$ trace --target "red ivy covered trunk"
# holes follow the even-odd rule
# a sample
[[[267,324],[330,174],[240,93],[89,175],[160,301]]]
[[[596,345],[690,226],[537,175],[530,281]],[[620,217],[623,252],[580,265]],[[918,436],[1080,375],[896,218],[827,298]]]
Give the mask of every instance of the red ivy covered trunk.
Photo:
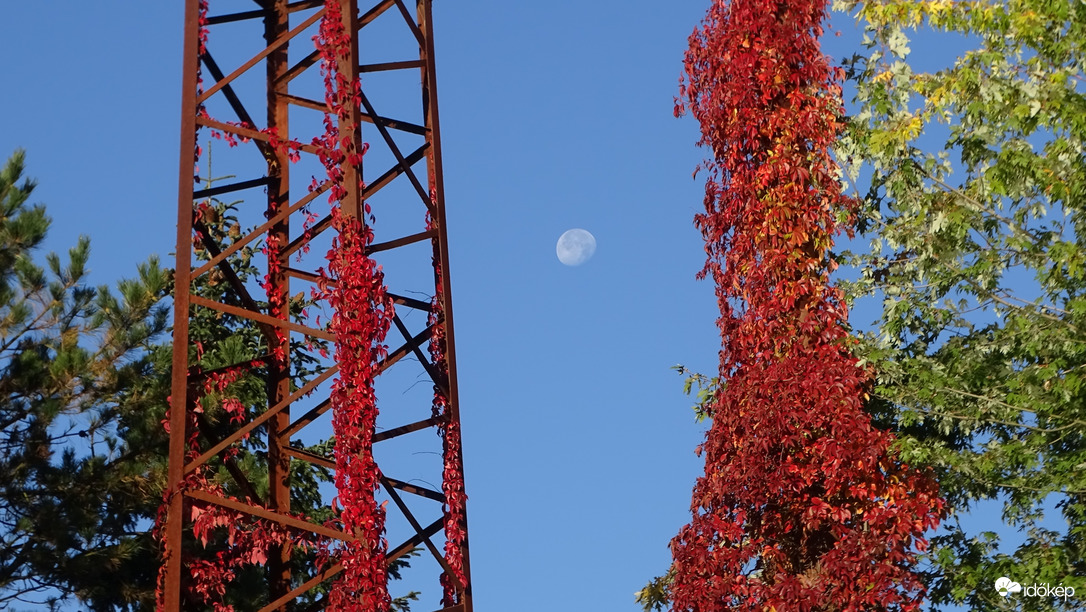
[[[721,316],[720,388],[712,403],[713,425],[702,448],[707,465],[693,492],[692,520],[673,541],[673,610],[699,612],[730,610],[916,610],[924,589],[910,567],[926,544],[921,534],[936,525],[944,507],[931,478],[898,462],[890,448],[892,435],[874,428],[864,408],[869,377],[848,349],[847,313],[840,291],[830,284],[830,247],[853,203],[842,195],[830,149],[841,127],[842,105],[837,71],[830,68],[818,45],[827,0],[716,0],[690,41],[679,113],[688,108],[703,126],[700,144],[712,148],[704,212],[695,218],[706,242],[708,261],[702,273],[715,279]]]

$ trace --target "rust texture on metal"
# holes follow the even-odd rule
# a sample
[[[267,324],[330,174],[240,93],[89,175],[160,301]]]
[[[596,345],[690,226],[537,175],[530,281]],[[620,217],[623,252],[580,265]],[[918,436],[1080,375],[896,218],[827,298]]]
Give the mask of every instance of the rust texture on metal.
[[[332,549],[356,537],[336,527],[332,485],[323,485],[317,494],[331,520],[323,522],[297,514],[296,473],[303,469],[335,471],[335,460],[321,442],[332,436],[329,388],[339,366],[320,347],[331,347],[329,291],[336,281],[325,277],[326,253],[335,240],[318,140],[328,119],[320,60],[312,42],[325,12],[322,0],[209,1],[212,13],[200,21],[201,0],[185,0],[173,362],[165,525],[160,530],[165,558],[162,608],[170,612],[202,607],[190,599],[188,556],[202,546],[192,530],[193,508],[219,508],[296,533]],[[340,137],[353,139],[358,150],[368,149],[364,164],[342,167],[347,194],[339,203],[343,212],[360,218],[375,234],[366,254],[383,266],[388,293],[396,308],[384,358],[377,362],[379,416],[375,451],[381,472],[379,498],[388,501],[388,562],[402,562],[416,554],[433,558],[401,572],[422,595],[418,608],[473,611],[466,535],[456,557],[463,564],[462,581],[443,552],[450,513],[441,483],[449,468],[442,460],[444,431],[459,421],[448,240],[441,159],[431,0],[339,0],[346,28],[353,33],[350,58],[341,58],[334,70],[361,83],[360,106],[336,124]],[[333,553],[328,564],[299,563],[300,550],[288,539],[256,556],[267,584],[266,598],[251,607],[265,611],[327,609],[327,589],[344,574]],[[263,379],[260,402],[248,402],[237,419],[210,419],[203,405],[208,382],[240,370]],[[222,349],[190,335],[201,318],[254,330],[258,340],[221,362],[204,362],[202,355]],[[202,215],[212,202],[237,219],[229,232],[214,232]],[[201,489],[190,476],[202,472],[220,474],[215,489]],[[456,590],[455,605],[443,604],[442,579]],[[431,405],[435,391],[447,400],[442,414]],[[433,360],[427,344],[441,337],[443,348]],[[247,468],[238,456],[256,457],[262,469]],[[210,284],[221,289],[212,297],[197,290]],[[458,455],[449,461],[460,475],[464,470]],[[411,391],[420,380],[432,391]]]

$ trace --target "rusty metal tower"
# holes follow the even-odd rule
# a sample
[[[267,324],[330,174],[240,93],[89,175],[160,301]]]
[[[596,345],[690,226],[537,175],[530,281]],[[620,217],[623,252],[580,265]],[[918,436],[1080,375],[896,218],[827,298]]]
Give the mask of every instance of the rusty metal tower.
[[[358,560],[377,551],[385,564],[412,559],[393,586],[422,592],[418,606],[461,612],[472,610],[436,83],[431,0],[209,0],[186,0],[174,306],[175,310],[168,481],[159,530],[164,552],[158,607],[169,611],[207,609],[255,576],[266,585],[264,600],[240,607],[262,610],[380,609],[382,596],[344,582],[366,574]],[[369,313],[386,323],[361,343],[374,345],[372,361],[353,365],[376,377],[370,388],[336,388],[343,369],[336,356],[350,322],[336,312],[338,284],[333,260],[349,239],[340,232],[361,227],[360,266],[379,265]],[[345,480],[373,476],[372,509],[384,517],[387,544],[365,539],[367,526],[348,518],[342,494],[328,482],[307,485],[309,516],[298,512],[300,475],[322,472]],[[353,393],[367,396],[374,386],[381,411],[376,423],[343,433],[332,426],[334,415]],[[358,458],[356,448],[368,449],[377,468],[345,475],[336,473]]]

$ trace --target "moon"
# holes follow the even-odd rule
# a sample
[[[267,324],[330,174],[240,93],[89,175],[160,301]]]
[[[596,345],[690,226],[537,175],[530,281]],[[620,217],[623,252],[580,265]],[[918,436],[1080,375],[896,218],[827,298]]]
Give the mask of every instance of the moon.
[[[560,262],[568,266],[579,266],[592,257],[596,249],[596,240],[591,233],[583,229],[575,228],[564,232],[558,240],[556,247],[557,256]]]

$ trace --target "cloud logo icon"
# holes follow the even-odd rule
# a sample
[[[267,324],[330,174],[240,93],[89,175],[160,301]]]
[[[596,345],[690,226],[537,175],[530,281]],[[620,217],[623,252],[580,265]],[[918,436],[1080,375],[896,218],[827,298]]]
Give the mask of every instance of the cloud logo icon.
[[[1006,577],[1001,577],[995,581],[995,587],[997,591],[1001,596],[1006,597],[1011,593],[1017,593],[1022,591],[1022,587],[1020,583],[1012,581],[1012,580]]]

